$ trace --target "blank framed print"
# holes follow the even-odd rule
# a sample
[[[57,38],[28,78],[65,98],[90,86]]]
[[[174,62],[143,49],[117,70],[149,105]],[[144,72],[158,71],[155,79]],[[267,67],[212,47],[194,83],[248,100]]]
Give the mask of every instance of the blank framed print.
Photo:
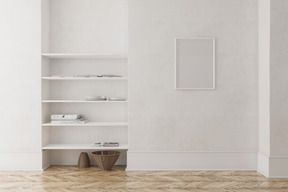
[[[176,72],[176,78],[175,89],[215,89],[215,38],[202,38],[200,39],[176,39]]]

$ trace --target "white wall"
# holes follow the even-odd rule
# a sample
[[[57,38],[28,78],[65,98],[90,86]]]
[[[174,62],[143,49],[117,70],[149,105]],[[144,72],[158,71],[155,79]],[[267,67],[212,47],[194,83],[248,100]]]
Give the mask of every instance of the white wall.
[[[285,18],[288,18],[288,1],[282,0],[272,0],[271,3],[271,68],[271,117],[271,140],[274,140],[271,144],[271,155],[276,156],[283,155],[288,156],[288,131],[287,127],[288,121],[287,117],[288,109],[288,68],[288,63],[287,65],[288,57],[288,24]]]
[[[54,0],[50,0],[50,52],[94,53],[103,54],[127,54],[128,31],[127,13],[128,15],[128,4],[127,0]]]
[[[41,14],[40,5],[41,1],[37,0],[2,0],[0,8],[0,21],[1,25],[0,36],[0,49],[1,55],[0,59],[1,67],[0,85],[1,89],[0,102],[0,116],[2,121],[0,128],[0,169],[41,169],[41,128],[40,130],[41,118],[40,114],[41,106],[40,97],[41,91],[40,73],[41,61]]]
[[[257,130],[257,0],[130,0],[129,4],[130,92],[130,150],[128,155],[129,169],[256,169]],[[41,0],[3,0],[0,7],[0,43],[2,73],[0,80],[2,91],[0,98],[0,115],[3,120],[0,129],[0,169],[41,169],[41,119],[40,115],[41,105],[40,69],[41,65]],[[286,21],[288,4],[285,0],[273,0],[271,6],[271,48],[270,44],[270,1],[259,0],[259,30],[267,32],[259,34],[259,148],[260,152],[258,164],[266,168],[268,176],[287,176],[287,144],[286,113],[287,57],[287,25]],[[114,52],[126,54],[127,48],[127,38],[126,23],[117,22],[127,17],[125,2],[121,14],[107,5],[117,1],[105,1],[95,14],[95,0],[86,0],[92,7],[75,6],[76,0],[63,0],[52,4],[53,13],[49,44],[43,50],[66,52]],[[174,37],[216,37],[216,91],[174,91]],[[108,19],[104,16],[109,12],[116,13],[117,17],[110,18],[107,23],[108,32],[97,25],[89,26],[86,21],[91,22],[98,18],[98,13],[102,15],[100,22],[104,25]],[[79,19],[69,16],[75,9],[84,14]],[[91,29],[99,32],[97,38],[91,33]],[[83,28],[73,28],[74,24]],[[121,28],[122,33],[114,33]],[[269,99],[271,83],[271,103]],[[112,38],[103,38],[104,34]],[[78,36],[85,37],[74,40]],[[271,114],[268,110],[271,104]]]
[[[285,19],[288,15],[288,2],[284,0],[264,0],[259,2],[259,144],[258,167],[259,172],[268,177],[288,177],[288,150],[287,152],[288,142],[287,120],[288,94],[287,88],[288,80],[287,76],[288,68],[287,64],[288,38],[288,26]]]
[[[270,135],[271,140],[270,147],[271,147],[270,158],[271,159],[270,166],[270,176],[283,176],[288,177],[288,166],[287,168],[288,160],[288,131],[287,127],[288,121],[287,117],[288,109],[288,67],[287,63],[288,59],[288,26],[287,22],[288,12],[288,2],[284,0],[271,0],[271,45],[270,50],[271,55],[270,64],[270,71],[271,79],[270,77],[271,91],[271,136]]]
[[[259,0],[259,7],[258,12],[259,16],[259,20],[258,27],[259,25],[258,34],[258,43],[259,73],[259,100],[258,104],[259,108],[259,146],[258,167],[258,171],[265,175],[269,175],[269,161],[267,158],[270,154],[270,0]]]
[[[214,152],[211,158],[202,158],[203,164],[185,167],[191,169],[215,169],[256,169],[256,153],[258,146],[258,121],[257,50],[257,31],[258,7],[257,0],[139,0],[129,0],[129,34],[130,114],[129,137],[128,169],[157,169],[157,165],[153,165],[153,157],[160,154],[156,151],[168,152],[173,157],[179,152],[191,152],[200,151],[206,153]],[[174,91],[174,37],[182,38],[205,37],[216,37],[216,91]],[[168,154],[166,160],[168,161],[162,169],[179,169],[184,167],[177,167]],[[244,152],[247,156],[239,160],[231,152]],[[220,157],[221,161],[213,166],[209,166],[213,157]],[[227,162],[234,159],[239,164],[228,166]],[[229,158],[223,156],[218,152],[224,152]],[[194,160],[191,156],[186,161]],[[244,161],[243,167],[239,161]],[[144,158],[145,162],[138,160]],[[253,155],[250,159],[251,151]]]

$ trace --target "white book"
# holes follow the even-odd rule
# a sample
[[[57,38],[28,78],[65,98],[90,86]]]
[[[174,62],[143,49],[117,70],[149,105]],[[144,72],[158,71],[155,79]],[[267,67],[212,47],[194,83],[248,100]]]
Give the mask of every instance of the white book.
[[[75,120],[81,118],[81,115],[77,114],[54,114],[52,115],[51,116],[51,120],[57,119],[60,120],[58,119],[71,120]]]
[[[70,121],[68,122],[75,121],[82,121],[86,120],[82,117],[78,119],[53,119],[50,121],[62,121],[60,122],[66,121]]]
[[[84,124],[87,122],[85,120],[79,121],[55,121],[53,120],[52,119],[51,124]]]

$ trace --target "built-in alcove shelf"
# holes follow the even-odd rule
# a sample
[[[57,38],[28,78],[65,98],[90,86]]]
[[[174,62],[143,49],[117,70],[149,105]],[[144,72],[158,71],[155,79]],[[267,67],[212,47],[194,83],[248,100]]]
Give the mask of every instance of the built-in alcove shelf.
[[[42,100],[42,103],[126,103],[129,101],[108,101],[110,100],[104,101],[94,101],[78,100]]]
[[[118,147],[101,147],[93,146],[93,144],[48,144],[41,148],[44,150],[128,150],[128,145],[121,145]]]
[[[45,57],[53,59],[71,59],[69,58],[74,59],[72,58],[79,59],[127,59],[127,55],[111,54],[101,54],[79,53],[42,53],[42,56]]]
[[[116,81],[114,80],[121,81],[126,81],[127,79],[127,77],[108,77],[110,78],[102,77],[43,77],[40,79],[45,80],[99,80],[99,81],[103,80],[108,81],[106,80],[110,81],[108,80]]]
[[[39,72],[39,80],[41,83],[41,118],[41,140],[43,152],[42,160],[43,168],[50,164],[58,165],[63,164],[76,164],[79,157],[78,151],[93,150],[120,150],[121,154],[118,161],[124,164],[126,163],[126,152],[128,148],[128,137],[129,121],[128,108],[129,69],[127,49],[128,48],[127,35],[127,21],[126,14],[118,14],[103,12],[99,12],[99,8],[105,6],[116,10],[116,13],[125,13],[127,10],[126,3],[121,1],[114,2],[106,1],[73,1],[59,0],[55,1],[47,0],[41,0],[42,46],[40,51],[41,63],[41,69]],[[65,124],[51,124],[50,120],[52,114],[78,114],[87,119],[87,123],[75,124],[64,121]],[[85,101],[86,96],[107,96],[107,98],[126,98],[126,101]],[[93,146],[93,141],[104,142],[118,142],[123,145],[116,147],[101,147]],[[87,11],[94,14],[88,14],[91,19],[87,20]],[[91,35],[85,34],[88,28]],[[82,7],[76,11],[74,7]],[[105,20],[114,22],[103,22],[103,17]],[[70,27],[62,27],[68,23]],[[71,29],[77,30],[71,33]]]
[[[63,128],[63,126],[68,127],[74,126],[79,127],[105,127],[120,126],[118,127],[123,126],[128,126],[128,122],[86,122],[88,123],[78,124],[57,124],[45,123],[41,125],[44,127],[58,127],[62,126]]]

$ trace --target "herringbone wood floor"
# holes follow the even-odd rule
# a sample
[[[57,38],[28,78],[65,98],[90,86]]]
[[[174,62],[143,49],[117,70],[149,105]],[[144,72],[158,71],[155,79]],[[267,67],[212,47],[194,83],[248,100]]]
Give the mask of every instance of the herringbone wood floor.
[[[15,192],[37,192],[48,191],[65,192],[69,191],[90,192],[94,191],[105,192],[121,192],[125,191],[134,192],[194,192],[288,192],[288,179],[268,179],[264,177],[256,172],[216,171],[170,172],[125,172],[123,167],[119,166],[115,166],[113,171],[101,171],[96,167],[80,169],[74,166],[53,166],[42,172],[0,172],[0,191]]]

